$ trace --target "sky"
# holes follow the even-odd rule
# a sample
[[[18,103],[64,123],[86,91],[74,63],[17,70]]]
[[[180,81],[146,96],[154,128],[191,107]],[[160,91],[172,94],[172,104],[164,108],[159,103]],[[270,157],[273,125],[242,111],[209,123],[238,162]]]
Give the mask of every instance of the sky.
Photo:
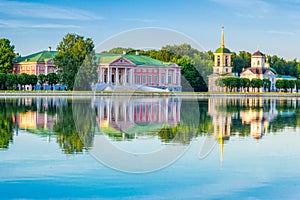
[[[275,0],[271,1],[263,0],[190,0],[180,1],[174,0],[170,1],[166,0],[130,0],[126,1],[118,0],[103,1],[75,0],[55,0],[49,1],[43,0],[21,1],[14,1],[0,0],[0,38],[8,38],[15,47],[16,52],[25,55],[47,49],[50,45],[54,50],[67,33],[73,33],[92,38],[96,47],[108,39],[121,33],[135,29],[141,29],[147,27],[154,27],[174,31],[192,39],[196,42],[205,50],[215,50],[220,46],[221,34],[221,26],[225,25],[225,46],[234,52],[243,51],[254,52],[258,49],[267,55],[277,55],[288,60],[295,59],[300,60],[300,0]],[[161,41],[161,46],[168,45],[167,41]]]

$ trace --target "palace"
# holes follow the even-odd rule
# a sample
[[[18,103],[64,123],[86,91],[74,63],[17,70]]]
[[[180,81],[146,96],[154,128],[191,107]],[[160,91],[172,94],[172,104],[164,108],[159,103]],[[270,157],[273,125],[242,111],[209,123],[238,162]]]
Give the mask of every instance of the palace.
[[[98,65],[98,82],[94,90],[116,90],[123,89],[132,90],[155,91],[175,91],[179,92],[182,90],[181,83],[181,67],[174,63],[165,63],[161,61],[144,56],[137,53],[135,55],[131,54],[126,54],[125,52],[122,54],[97,54],[99,64]]]

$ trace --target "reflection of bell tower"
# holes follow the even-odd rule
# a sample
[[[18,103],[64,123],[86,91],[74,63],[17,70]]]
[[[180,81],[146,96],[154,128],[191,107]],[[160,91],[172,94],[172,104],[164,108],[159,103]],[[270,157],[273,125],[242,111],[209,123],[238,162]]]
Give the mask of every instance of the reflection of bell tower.
[[[232,119],[231,114],[227,114],[226,111],[221,111],[216,109],[219,107],[226,107],[227,104],[226,99],[218,98],[210,98],[209,101],[209,106],[208,113],[212,118],[214,130],[214,135],[215,139],[219,142],[220,146],[220,164],[222,164],[223,157],[224,151],[224,144],[225,140],[228,140],[230,136],[230,132],[231,120]]]

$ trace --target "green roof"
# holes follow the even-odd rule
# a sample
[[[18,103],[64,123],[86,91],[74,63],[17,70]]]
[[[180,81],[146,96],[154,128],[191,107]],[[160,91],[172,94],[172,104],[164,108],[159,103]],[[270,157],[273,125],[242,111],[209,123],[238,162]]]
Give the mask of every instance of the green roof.
[[[222,47],[218,48],[215,52],[216,53],[231,53],[229,49],[225,48],[220,48]]]
[[[287,75],[277,75],[277,77],[275,78],[279,79],[292,80],[297,80],[297,78],[293,76]]]
[[[122,57],[128,60],[136,65],[141,66],[168,66],[168,63],[165,63],[159,60],[154,59],[146,56],[141,55],[125,54],[126,55],[120,54],[96,54],[97,59],[98,58],[101,58],[100,63],[103,64],[109,64]]]
[[[15,62],[19,63],[22,62],[46,62],[50,59],[52,59],[56,56],[58,52],[56,51],[49,51],[45,50],[45,51],[38,52],[27,56],[15,58]]]

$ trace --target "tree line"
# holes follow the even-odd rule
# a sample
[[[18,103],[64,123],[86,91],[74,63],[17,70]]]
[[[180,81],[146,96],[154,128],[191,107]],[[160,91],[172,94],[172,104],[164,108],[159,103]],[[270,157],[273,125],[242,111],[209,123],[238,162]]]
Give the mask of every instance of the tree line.
[[[251,80],[247,78],[229,77],[225,77],[227,78],[218,78],[215,82],[216,86],[218,86],[223,88],[224,87],[230,92],[238,91],[245,92],[249,92],[251,87],[252,88],[257,91],[261,88],[263,88],[265,92],[266,91],[271,92],[271,83],[269,79],[262,79],[254,78]],[[286,80],[282,79],[284,80],[276,80],[275,87],[281,92],[282,90],[286,92],[290,91],[291,93],[295,87],[298,92],[300,89],[300,80]]]
[[[42,91],[44,89],[43,86],[46,83],[51,86],[51,89],[53,89],[53,85],[57,84],[59,81],[59,76],[55,73],[50,73],[46,75],[45,74],[41,74],[37,76],[33,74],[30,75],[25,73],[17,74],[7,73],[9,74],[1,73],[0,74],[0,88],[1,90],[5,90],[9,89],[10,90],[26,90],[25,85],[29,85],[33,88],[33,91],[38,82],[41,86]]]

